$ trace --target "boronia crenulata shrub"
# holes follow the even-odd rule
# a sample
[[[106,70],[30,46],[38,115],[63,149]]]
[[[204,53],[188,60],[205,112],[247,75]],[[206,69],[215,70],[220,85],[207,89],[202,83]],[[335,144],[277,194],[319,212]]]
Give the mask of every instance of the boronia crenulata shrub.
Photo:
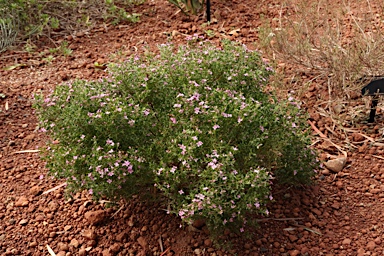
[[[198,37],[190,37],[188,46],[182,46],[177,49],[170,44],[159,46],[159,55],[134,56],[120,64],[109,66],[109,76],[98,81],[77,81],[58,86],[50,96],[36,95],[35,107],[40,121],[41,131],[46,132],[55,143],[50,143],[44,152],[47,167],[54,176],[66,178],[69,191],[86,190],[96,198],[104,197],[115,199],[132,195],[149,193],[154,186],[168,200],[170,212],[175,213],[188,223],[196,219],[204,219],[210,229],[236,227],[243,231],[248,213],[269,214],[266,205],[272,198],[270,188],[272,181],[296,185],[310,183],[317,167],[315,153],[309,148],[310,142],[307,124],[299,103],[291,98],[280,101],[265,89],[269,76],[273,71],[262,59],[259,52],[249,50],[244,46],[228,41],[222,43],[222,48],[213,47],[209,42],[198,42]]]

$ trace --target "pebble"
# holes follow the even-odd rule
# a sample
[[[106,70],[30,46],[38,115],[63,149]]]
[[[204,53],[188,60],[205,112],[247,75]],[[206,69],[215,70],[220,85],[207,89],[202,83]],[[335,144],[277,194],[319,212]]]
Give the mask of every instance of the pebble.
[[[328,161],[324,163],[325,167],[330,170],[337,173],[341,171],[344,167],[347,161],[348,160],[344,157],[340,157],[340,158],[329,160]]]
[[[197,219],[193,221],[192,226],[198,229],[200,229],[205,225],[205,221],[201,219]]]
[[[294,242],[298,240],[298,237],[295,235],[289,235],[289,240],[292,242]]]
[[[208,247],[212,246],[212,242],[211,239],[206,239],[204,240],[204,244],[207,248]],[[247,245],[249,245],[249,244],[245,244],[244,248],[245,247],[247,249],[251,249],[249,248],[251,247],[247,248]]]
[[[342,243],[344,245],[350,245],[351,243],[351,239],[347,238],[343,240]]]
[[[34,196],[37,196],[41,194],[42,193],[42,189],[38,186],[32,186],[34,187],[30,188],[29,193]]]
[[[95,240],[97,237],[97,235],[94,230],[88,229],[87,229],[83,231],[82,236],[87,239],[90,240]]]
[[[27,198],[24,196],[22,196],[16,201],[15,206],[18,207],[23,207],[28,206],[29,202]]]
[[[106,217],[106,212],[103,210],[98,210],[96,211],[92,211],[86,212],[84,216],[89,223],[93,225],[96,225],[104,221]]]
[[[69,246],[65,243],[61,242],[60,241],[57,245],[58,250],[61,251],[69,251]]]
[[[87,254],[86,250],[83,248],[81,248],[78,253],[79,256],[86,256]]]
[[[78,245],[80,245],[78,240],[76,239],[72,239],[70,242],[70,246],[72,246],[76,248],[80,246]]]
[[[72,226],[71,225],[67,225],[64,227],[64,231],[68,231],[72,229]]]
[[[291,250],[293,251],[289,251],[289,255],[292,256],[298,256],[300,253],[300,251],[296,250]]]
[[[24,226],[27,225],[28,221],[29,220],[23,219],[19,222],[19,226],[20,225]]]
[[[372,241],[368,242],[368,243],[366,247],[367,250],[372,251],[375,249],[376,245],[375,241]]]

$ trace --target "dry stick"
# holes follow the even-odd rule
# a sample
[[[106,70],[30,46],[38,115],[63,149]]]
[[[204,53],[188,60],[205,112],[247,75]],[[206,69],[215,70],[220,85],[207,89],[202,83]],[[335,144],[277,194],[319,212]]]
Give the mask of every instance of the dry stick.
[[[376,158],[383,159],[384,161],[384,157],[379,156],[375,155],[371,155]]]
[[[298,220],[305,219],[303,218],[267,218],[263,219],[257,219],[255,220],[259,222],[267,220],[280,221],[285,221]]]
[[[310,120],[306,121],[309,123],[314,131],[319,134],[319,136],[325,140],[326,140],[332,144],[334,146],[341,152],[342,152],[345,157],[347,157],[347,153],[343,150],[342,149],[342,148],[333,142],[317,128]]]
[[[360,133],[356,130],[351,129],[347,128],[344,128],[345,131],[350,132],[356,133],[364,137],[370,141],[373,142],[374,142],[376,141],[372,138],[364,134]]]
[[[158,240],[160,247],[162,253],[164,251],[163,242],[162,244],[161,234]]]
[[[67,185],[67,183],[65,182],[57,186],[42,193],[42,195],[47,194],[60,188]]]
[[[49,245],[46,245],[48,251],[51,256],[56,256],[56,255]]]
[[[162,256],[166,255],[166,254],[169,250],[170,252],[170,247],[168,248],[161,254],[159,255]]]
[[[310,120],[306,121],[311,125],[312,129],[322,138],[327,138],[327,136],[322,133]]]
[[[123,209],[125,205],[124,204],[110,217],[112,218],[117,214]]]
[[[12,153],[12,154],[27,153],[35,153],[41,151],[39,150],[20,150],[22,151],[17,151]]]
[[[305,229],[306,230],[314,233],[320,235],[322,235],[322,233],[318,231],[314,230],[302,225],[292,224],[294,226]]]

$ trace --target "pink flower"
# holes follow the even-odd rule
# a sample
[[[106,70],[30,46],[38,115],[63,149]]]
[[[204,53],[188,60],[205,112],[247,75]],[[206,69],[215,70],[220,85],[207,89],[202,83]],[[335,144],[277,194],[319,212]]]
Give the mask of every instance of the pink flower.
[[[216,124],[213,126],[214,131],[215,130],[217,129],[220,128],[220,126]]]

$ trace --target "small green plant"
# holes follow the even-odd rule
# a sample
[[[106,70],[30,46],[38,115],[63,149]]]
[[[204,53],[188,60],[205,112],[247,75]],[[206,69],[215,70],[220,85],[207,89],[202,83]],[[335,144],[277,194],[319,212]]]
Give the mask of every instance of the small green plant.
[[[8,46],[15,41],[17,35],[23,40],[30,39],[35,39],[41,36],[51,36],[51,30],[59,30],[65,32],[72,32],[75,30],[80,30],[85,27],[89,27],[97,21],[103,18],[115,24],[125,20],[132,22],[138,22],[140,14],[130,13],[124,7],[130,7],[133,5],[141,4],[144,0],[115,0],[67,1],[23,0],[0,0],[0,51],[3,51]],[[71,15],[62,15],[63,12],[73,14]]]
[[[50,55],[42,59],[44,61],[50,64],[55,58],[54,59],[53,55]]]
[[[137,22],[141,19],[138,18],[142,15],[136,13],[128,14],[125,10],[125,9],[120,7],[115,4],[114,0],[105,0],[105,2],[108,8],[108,11],[105,17],[105,19],[109,19],[112,18],[112,24],[116,25],[117,24],[124,20],[126,20],[132,22]]]
[[[305,120],[299,104],[291,98],[279,101],[264,89],[272,69],[264,63],[258,52],[249,50],[244,46],[225,41],[220,48],[198,41],[199,37],[190,37],[188,46],[175,49],[171,44],[161,45],[159,56],[148,53],[144,56],[132,56],[125,63],[109,65],[110,77],[96,81],[77,81],[59,86],[49,96],[36,95],[35,107],[40,121],[41,131],[46,132],[56,142],[48,144],[44,157],[53,176],[66,178],[69,191],[88,190],[96,199],[104,196],[113,199],[139,193],[146,194],[154,186],[167,198],[171,212],[176,214],[188,224],[195,219],[205,219],[210,230],[217,231],[227,227],[235,227],[241,231],[251,222],[246,219],[248,213],[269,214],[265,204],[273,199],[269,188],[272,181],[297,185],[310,183],[316,167],[316,155],[309,147],[310,143]]]
[[[68,56],[72,54],[72,50],[69,48],[68,47],[68,42],[66,41],[62,41],[59,48],[59,52],[61,52],[64,56]]]
[[[212,30],[206,30],[205,33],[207,36],[211,38],[215,36],[215,32]]]
[[[173,4],[181,10],[184,14],[189,15],[189,13],[192,13],[194,15],[195,15],[203,11],[204,9],[204,5],[205,1],[203,0],[168,0],[169,2]]]

